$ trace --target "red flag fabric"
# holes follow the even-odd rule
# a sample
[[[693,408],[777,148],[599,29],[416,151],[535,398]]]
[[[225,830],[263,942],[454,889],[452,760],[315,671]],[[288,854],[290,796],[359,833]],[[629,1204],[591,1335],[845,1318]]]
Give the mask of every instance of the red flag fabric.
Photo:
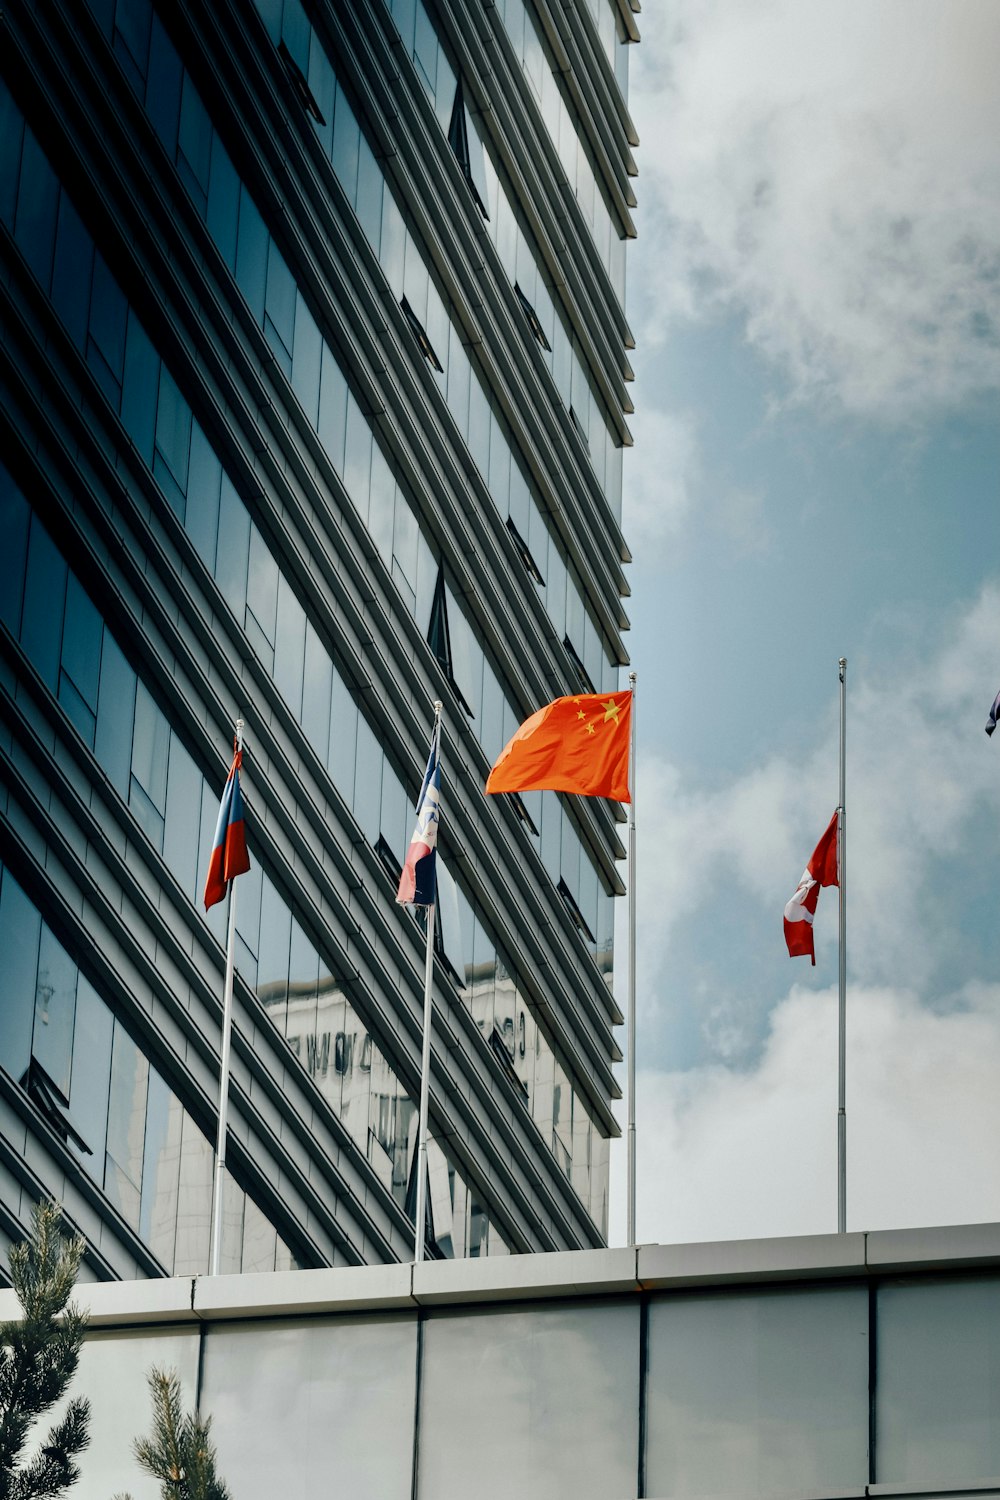
[[[611,798],[623,802],[631,802],[628,780],[632,695],[628,690],[616,693],[569,696],[557,699],[539,710],[521,725],[496,760],[486,784],[487,793],[516,792],[544,789]]]
[[[250,870],[250,862],[247,850],[244,821],[244,807],[238,774],[242,763],[242,752],[236,749],[232,766],[224,788],[204,893],[205,911],[225,898],[230,880]]]
[[[809,956],[815,967],[813,924],[820,887],[839,886],[837,835],[839,812],[835,812],[831,821],[816,847],[793,897],[786,905],[784,913],[784,933],[789,956]]]

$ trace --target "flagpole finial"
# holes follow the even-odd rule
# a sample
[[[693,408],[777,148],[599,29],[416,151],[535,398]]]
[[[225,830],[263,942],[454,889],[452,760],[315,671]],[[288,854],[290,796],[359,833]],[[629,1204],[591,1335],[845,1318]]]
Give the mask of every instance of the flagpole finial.
[[[846,670],[847,662],[846,657],[840,657],[838,663],[840,676],[842,681]]]
[[[237,751],[242,752],[245,726],[245,720],[241,717],[237,717],[235,724],[235,733],[236,747]]]
[[[631,686],[634,690],[637,678],[637,674],[635,670],[631,670],[628,675],[628,679]]]
[[[436,716],[440,716],[443,709],[443,704],[442,700],[434,700],[433,705],[432,705]]]

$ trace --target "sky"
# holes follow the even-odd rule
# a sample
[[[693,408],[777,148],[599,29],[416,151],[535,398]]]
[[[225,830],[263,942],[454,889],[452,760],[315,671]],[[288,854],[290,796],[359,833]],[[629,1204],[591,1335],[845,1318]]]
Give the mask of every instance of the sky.
[[[815,925],[817,964],[786,956],[781,914],[838,802],[839,657],[847,657],[847,1229],[1000,1220],[1000,741],[983,730],[1000,677],[1000,6],[991,0],[674,0],[645,7],[631,60],[630,105],[639,132],[638,239],[629,249],[629,319],[636,333],[634,448],[626,454],[624,524],[632,550],[629,646],[637,678],[637,1239],[659,1243],[835,1231],[837,1224],[837,891],[822,892]],[[620,1144],[612,1154],[611,1243],[625,1242],[625,1158]],[[617,992],[626,995],[624,926],[619,921]]]

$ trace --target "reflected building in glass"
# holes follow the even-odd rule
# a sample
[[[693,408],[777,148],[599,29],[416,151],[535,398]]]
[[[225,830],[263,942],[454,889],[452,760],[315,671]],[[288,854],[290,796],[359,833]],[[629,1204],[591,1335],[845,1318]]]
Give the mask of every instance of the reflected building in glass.
[[[486,799],[486,772],[519,721],[554,695],[616,688],[626,659],[621,484],[631,337],[622,310],[635,138],[626,107],[628,46],[637,39],[631,1],[311,0],[14,0],[0,16],[0,712],[0,1243],[23,1236],[35,1200],[54,1195],[86,1238],[90,1279],[200,1274],[207,1268],[227,909],[202,910],[201,890],[236,715],[247,723],[243,782],[253,869],[239,884],[224,1270],[405,1262],[412,1253],[424,944],[418,917],[394,904],[437,697],[443,701],[444,792],[434,986],[427,1243],[433,1258],[497,1256],[604,1244],[619,1010],[612,991],[613,910],[623,849],[618,806],[548,793]]]

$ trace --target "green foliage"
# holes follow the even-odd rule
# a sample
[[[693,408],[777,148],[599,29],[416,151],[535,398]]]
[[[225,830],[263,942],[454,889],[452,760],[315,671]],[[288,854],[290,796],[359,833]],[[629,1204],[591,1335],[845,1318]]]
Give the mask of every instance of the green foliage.
[[[182,1414],[180,1381],[176,1373],[153,1368],[147,1377],[153,1403],[153,1430],[150,1437],[136,1440],[132,1448],[141,1467],[160,1482],[161,1500],[231,1500],[230,1491],[215,1472],[216,1453],[209,1439],[211,1417],[202,1421],[197,1414]],[[129,1496],[117,1496],[114,1500],[130,1500]]]
[[[23,1310],[22,1320],[0,1324],[0,1500],[44,1500],[61,1495],[80,1475],[73,1459],[88,1445],[89,1402],[82,1397],[71,1400],[62,1419],[53,1425],[38,1453],[25,1466],[19,1463],[31,1423],[63,1396],[77,1368],[87,1317],[70,1299],[86,1243],[78,1236],[68,1240],[60,1232],[61,1210],[52,1201],[34,1207],[31,1240],[11,1248],[10,1278]]]

